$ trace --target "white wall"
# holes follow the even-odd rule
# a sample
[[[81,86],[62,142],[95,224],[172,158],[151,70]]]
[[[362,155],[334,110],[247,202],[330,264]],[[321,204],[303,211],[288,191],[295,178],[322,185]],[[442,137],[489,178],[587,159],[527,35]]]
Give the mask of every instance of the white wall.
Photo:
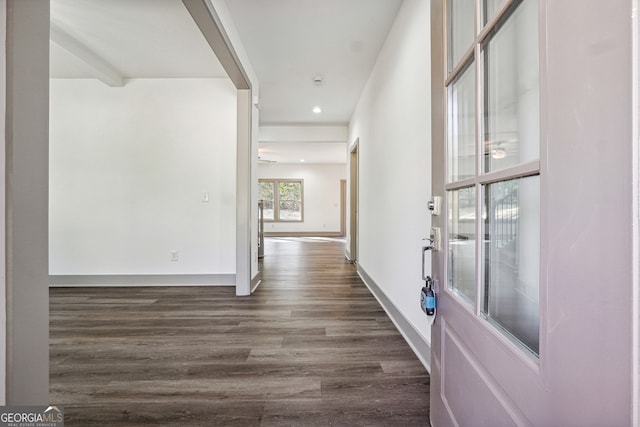
[[[95,80],[51,80],[50,168],[50,274],[57,275],[212,274],[235,273],[236,176],[236,90],[228,79],[158,79],[130,80],[123,88],[110,88]],[[179,251],[179,261],[171,262],[171,250]],[[203,193],[208,193],[209,203],[203,203]]]
[[[262,125],[259,130],[259,138],[260,142],[344,142],[348,134],[348,127],[336,125],[296,125]]]
[[[258,179],[304,179],[304,221],[292,223],[272,222],[265,222],[265,232],[331,232],[338,233],[340,229],[340,180],[347,179],[345,164],[270,164],[260,164],[258,168]]]
[[[353,144],[359,137],[360,175],[358,266],[366,272],[426,341],[430,341],[430,332],[426,317],[419,309],[419,294],[421,286],[421,239],[429,235],[430,217],[427,205],[431,193],[430,168],[430,53],[429,2],[425,0],[405,0],[384,46],[350,123],[349,143]]]

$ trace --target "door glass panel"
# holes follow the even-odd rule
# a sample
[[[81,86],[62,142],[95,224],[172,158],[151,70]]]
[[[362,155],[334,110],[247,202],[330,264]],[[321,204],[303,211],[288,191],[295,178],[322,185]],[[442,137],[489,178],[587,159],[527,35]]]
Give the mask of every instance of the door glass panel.
[[[513,13],[485,44],[483,48],[484,86],[484,171],[488,172],[539,159],[539,69],[538,46],[538,4],[536,0],[527,0],[517,7]]]
[[[475,24],[474,26],[475,4],[475,0],[447,0],[448,27],[448,71],[452,71],[461,59],[465,52],[471,48],[474,40]]]
[[[475,89],[476,85],[475,78],[475,69],[473,61],[464,72],[449,85],[449,101],[448,106],[449,110],[448,153],[448,181],[452,182],[476,176],[476,124]]]
[[[496,183],[483,187],[484,253],[485,265],[484,278],[483,312],[488,319],[524,345],[537,355],[539,350],[539,259],[540,237],[540,182],[539,175]]]
[[[448,274],[449,288],[466,298],[470,304],[475,304],[476,288],[475,274],[476,266],[475,248],[476,244],[476,194],[475,187],[449,191],[448,196],[448,215],[449,245]]]
[[[492,19],[501,8],[506,4],[507,0],[483,0],[483,25],[488,23],[488,21]]]

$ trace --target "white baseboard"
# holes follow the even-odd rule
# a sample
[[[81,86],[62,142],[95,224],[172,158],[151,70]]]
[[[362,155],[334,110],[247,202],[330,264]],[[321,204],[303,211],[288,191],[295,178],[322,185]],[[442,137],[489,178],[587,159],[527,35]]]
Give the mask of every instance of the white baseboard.
[[[350,250],[348,249],[349,248],[345,249],[345,258],[350,262],[354,263],[354,261],[352,259]]]
[[[335,231],[331,232],[323,231],[311,232],[307,231],[285,232],[269,231],[265,231],[264,234],[265,237],[343,237],[344,235],[339,231]]]
[[[262,276],[261,272],[258,272],[253,278],[251,282],[251,294],[256,290],[261,283]]]
[[[51,287],[105,287],[112,286],[116,287],[151,286],[236,286],[236,278],[235,274],[186,274],[184,275],[49,275],[49,282]]]
[[[431,372],[430,361],[431,363],[431,348],[429,344],[385,294],[368,274],[360,264],[358,264],[357,271],[362,280],[383,308],[396,327],[418,358],[429,372]]]

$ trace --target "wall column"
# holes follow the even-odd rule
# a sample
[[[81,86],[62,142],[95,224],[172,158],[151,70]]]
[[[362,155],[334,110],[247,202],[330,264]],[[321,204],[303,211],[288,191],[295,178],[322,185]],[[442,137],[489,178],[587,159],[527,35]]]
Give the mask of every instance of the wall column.
[[[6,260],[7,360],[6,403],[10,405],[43,405],[49,403],[49,346],[48,243],[48,161],[49,77],[49,1],[7,0],[7,45],[5,158]]]
[[[237,235],[236,242],[236,295],[241,296],[251,295],[251,252],[252,221],[251,148],[251,122],[252,100],[250,89],[238,89],[237,94],[238,109],[237,114],[237,191],[236,195],[237,217],[236,231]]]

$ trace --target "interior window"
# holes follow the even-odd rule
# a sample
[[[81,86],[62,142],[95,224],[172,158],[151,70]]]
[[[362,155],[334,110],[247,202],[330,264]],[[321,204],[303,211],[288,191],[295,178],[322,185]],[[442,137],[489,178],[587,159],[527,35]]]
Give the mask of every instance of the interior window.
[[[263,217],[265,221],[294,221],[303,222],[303,180],[281,179],[264,179],[259,181],[259,197],[263,202]]]

